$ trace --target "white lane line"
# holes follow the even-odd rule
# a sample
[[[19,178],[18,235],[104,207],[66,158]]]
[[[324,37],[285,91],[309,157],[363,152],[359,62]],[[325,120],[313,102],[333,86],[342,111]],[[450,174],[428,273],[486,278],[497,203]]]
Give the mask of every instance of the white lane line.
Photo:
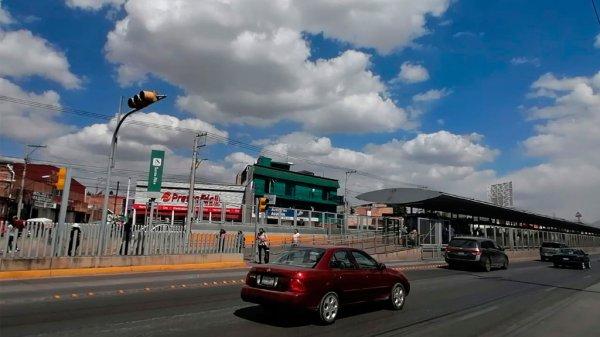
[[[497,309],[499,307],[497,306],[493,306],[474,312],[463,316],[457,319],[460,320],[460,321],[470,319],[487,313]]]
[[[584,279],[592,277],[592,275],[588,275],[583,277]]]
[[[544,292],[548,292],[556,289],[556,287],[549,287],[543,290]]]

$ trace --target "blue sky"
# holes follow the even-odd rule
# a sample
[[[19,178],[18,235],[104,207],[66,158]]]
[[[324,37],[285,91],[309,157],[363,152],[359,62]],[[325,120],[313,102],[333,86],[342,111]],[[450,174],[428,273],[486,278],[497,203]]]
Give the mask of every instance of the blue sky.
[[[169,96],[132,119],[153,123],[153,127],[126,124],[121,133],[115,179],[144,178],[151,148],[167,150],[167,179],[184,180],[189,169],[194,130],[210,132],[201,156],[206,159],[198,176],[203,181],[232,183],[243,166],[253,162],[261,152],[295,163],[294,169],[306,169],[344,182],[346,170],[359,171],[348,179],[349,197],[374,189],[412,184],[486,200],[487,185],[513,180],[516,207],[571,219],[578,210],[588,222],[599,220],[600,155],[595,154],[600,143],[600,27],[589,1],[516,1],[382,0],[377,2],[281,1],[182,2],[126,0],[0,1],[0,96],[80,110],[75,114],[0,100],[0,156],[24,157],[25,144],[46,144],[48,148],[36,152],[33,159],[72,166],[83,183],[94,185],[106,164],[110,138],[115,122],[87,116],[87,112],[114,117],[121,96],[127,97],[146,87]],[[242,143],[242,147],[222,143],[226,138]]]

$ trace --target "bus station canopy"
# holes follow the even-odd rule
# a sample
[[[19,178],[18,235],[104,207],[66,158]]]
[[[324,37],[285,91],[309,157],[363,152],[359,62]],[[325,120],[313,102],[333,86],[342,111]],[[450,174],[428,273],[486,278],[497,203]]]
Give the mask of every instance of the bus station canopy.
[[[580,223],[559,218],[551,217],[519,209],[500,206],[491,203],[478,200],[427,189],[419,188],[391,188],[368,192],[358,195],[357,198],[371,203],[393,204],[424,209],[432,211],[439,211],[507,221],[549,227],[553,227],[557,229],[576,231],[582,233],[591,233],[600,235],[600,228],[590,226]]]

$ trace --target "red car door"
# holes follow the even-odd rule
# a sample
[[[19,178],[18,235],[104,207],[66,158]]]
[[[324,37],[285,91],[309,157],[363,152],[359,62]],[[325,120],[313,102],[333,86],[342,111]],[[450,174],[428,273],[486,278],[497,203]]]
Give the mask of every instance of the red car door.
[[[362,293],[361,283],[356,280],[360,278],[360,270],[358,270],[352,260],[348,251],[346,250],[337,250],[332,256],[329,265],[336,287],[341,290],[341,294],[339,294],[341,303],[345,304],[358,302],[362,300],[361,291]]]
[[[377,261],[363,251],[353,250],[351,254],[357,265],[358,269],[357,277],[356,278],[357,286],[362,289],[358,295],[361,301],[370,301],[381,297],[384,286],[384,280],[381,271],[379,269]]]

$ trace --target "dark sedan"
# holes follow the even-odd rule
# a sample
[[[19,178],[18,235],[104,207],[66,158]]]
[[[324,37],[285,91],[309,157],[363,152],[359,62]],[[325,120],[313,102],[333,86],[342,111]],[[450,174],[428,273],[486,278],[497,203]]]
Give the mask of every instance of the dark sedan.
[[[556,268],[561,267],[567,267],[571,266],[578,267],[582,269],[586,268],[591,269],[591,263],[588,254],[579,249],[569,248],[561,248],[558,253],[552,256],[552,260]]]
[[[328,324],[335,322],[340,306],[373,301],[388,301],[390,308],[394,310],[402,309],[410,289],[410,283],[403,273],[387,268],[362,250],[346,247],[296,247],[282,253],[278,259],[270,264],[252,267],[246,278],[246,282],[241,291],[241,298],[245,301],[258,304],[268,308],[284,307],[290,309],[298,309],[316,312],[321,322]]]

